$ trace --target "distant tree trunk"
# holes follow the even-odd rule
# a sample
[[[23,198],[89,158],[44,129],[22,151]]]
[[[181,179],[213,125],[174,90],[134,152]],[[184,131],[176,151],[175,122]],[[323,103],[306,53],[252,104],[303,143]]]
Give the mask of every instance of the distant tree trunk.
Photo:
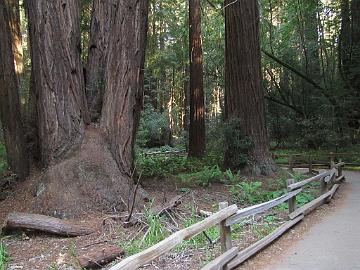
[[[264,94],[261,85],[260,51],[259,28],[259,12],[258,1],[248,0],[244,0],[235,2],[228,0],[225,3],[225,27],[226,39],[225,66],[225,115],[228,122],[238,119],[241,128],[235,132],[241,132],[246,139],[250,140],[249,148],[247,150],[248,161],[245,170],[256,175],[268,175],[274,172],[275,167],[269,151],[268,144],[267,131],[265,125],[265,109]],[[228,147],[225,154],[225,166],[230,165],[231,159],[242,153],[234,153],[235,149]]]
[[[201,27],[201,0],[189,0],[189,45],[190,67],[190,115],[189,138],[189,156],[196,157],[202,157],[205,152],[205,107],[204,102],[203,79],[203,57],[202,50]]]
[[[341,17],[342,15],[341,28],[339,42],[339,69],[345,84],[345,93],[348,101],[346,111],[349,112],[348,119],[349,117],[348,125],[354,130],[354,134],[353,138],[356,138],[357,131],[360,127],[360,111],[359,109],[360,105],[359,101],[360,97],[360,68],[359,70],[360,62],[360,0],[353,0],[350,4],[348,0],[341,0]]]
[[[184,109],[183,124],[184,130],[188,132],[189,130],[190,115],[189,104],[190,95],[189,80],[189,69],[188,65],[185,65],[184,72],[184,80],[183,84],[184,98]]]
[[[115,22],[112,29],[109,46],[109,56],[106,68],[106,90],[102,112],[101,125],[105,132],[110,145],[111,151],[122,173],[128,177],[132,174],[134,153],[133,154],[135,136],[139,121],[142,106],[143,92],[144,68],[147,28],[148,6],[148,0],[132,1],[134,0],[126,0],[120,2],[115,15]]]
[[[12,47],[14,58],[15,68],[16,74],[21,74],[23,71],[23,50],[22,43],[21,26],[20,11],[19,0],[5,0],[6,4],[8,8],[9,17],[10,25],[12,36]]]
[[[351,5],[351,13],[352,25],[351,23],[352,29],[352,34],[351,38],[352,42],[351,47],[352,47],[351,58],[351,84],[356,92],[356,96],[360,98],[360,0],[352,0]],[[360,117],[360,111],[359,114]]]
[[[86,92],[89,109],[92,121],[96,121],[100,117],[103,99],[105,84],[105,71],[109,41],[110,33],[110,29],[116,7],[116,3],[112,0],[94,0],[93,5],[90,30],[90,35],[87,66],[86,71]]]
[[[31,66],[31,70],[29,90],[29,94],[26,111],[26,137],[27,147],[29,154],[33,161],[37,162],[41,160],[41,156],[39,143],[38,128],[37,102],[37,97],[35,81],[35,76],[34,63],[37,59],[33,57],[33,51],[32,49],[35,33],[31,23],[28,23],[28,30],[29,36],[28,49],[30,53],[30,57],[32,65]],[[25,9],[27,17],[29,18],[29,4],[28,0],[25,4]]]
[[[75,1],[59,1],[29,0],[29,22],[33,31],[32,42],[32,53],[36,92],[38,96],[37,107],[38,115],[39,135],[42,163],[45,167],[55,159],[61,158],[79,146],[84,134],[85,124],[90,122],[85,97],[83,72],[80,55],[81,51],[80,36],[80,16],[79,3]]]
[[[339,67],[340,73],[345,81],[347,80],[346,77],[348,73],[349,69],[350,60],[351,32],[350,8],[349,0],[342,0],[341,3],[341,25],[339,41],[339,54],[338,52],[339,58]]]
[[[13,54],[12,49],[12,44],[11,31],[9,25],[9,19],[4,0],[0,0],[0,115],[4,134],[8,163],[12,171],[17,174],[19,178],[25,178],[29,172],[29,165],[25,142],[24,133],[20,111],[20,105],[18,83],[15,71]]]

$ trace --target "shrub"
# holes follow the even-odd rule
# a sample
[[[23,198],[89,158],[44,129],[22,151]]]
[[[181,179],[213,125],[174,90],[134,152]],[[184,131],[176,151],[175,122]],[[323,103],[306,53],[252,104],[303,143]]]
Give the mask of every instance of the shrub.
[[[191,173],[181,174],[180,177],[185,183],[192,183],[197,185],[208,186],[212,184],[210,183],[218,182],[223,179],[224,175],[224,174],[221,170],[218,165],[217,165],[210,167],[211,166],[206,166],[201,169],[200,171]]]
[[[253,147],[253,143],[249,137],[245,136],[243,132],[241,127],[241,123],[240,119],[231,119],[224,127],[224,135],[226,144],[225,149],[226,147],[225,156],[225,164],[231,169],[235,170],[240,169],[246,166],[249,162],[248,151]]]
[[[165,145],[170,144],[171,138],[171,132],[169,126],[169,121],[167,115],[163,113],[156,112],[152,106],[149,103],[145,108],[143,112],[141,117],[136,141],[138,146],[143,147],[156,147]]]

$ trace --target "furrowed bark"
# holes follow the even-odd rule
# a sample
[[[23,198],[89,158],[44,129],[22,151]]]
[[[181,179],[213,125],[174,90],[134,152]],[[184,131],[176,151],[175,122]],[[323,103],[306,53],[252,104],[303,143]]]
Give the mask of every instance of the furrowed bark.
[[[106,68],[106,78],[105,87],[106,91],[102,111],[101,126],[105,133],[110,146],[110,149],[123,175],[131,176],[133,168],[133,150],[135,135],[139,121],[140,113],[142,105],[143,93],[144,66],[147,26],[148,0],[143,0],[137,1],[128,0],[120,2],[116,10],[114,22],[111,32],[112,34],[109,41],[109,56]]]
[[[259,26],[259,7],[257,1],[247,0],[238,1],[233,3],[230,0],[225,2],[225,8],[226,56],[225,75],[226,73],[225,102],[226,106],[225,115],[227,120],[236,119],[240,120],[242,132],[251,140],[252,145],[247,154],[249,158],[248,166],[245,169],[251,173],[268,175],[274,173],[274,165],[268,147],[267,131],[265,125],[265,108],[264,95],[261,84],[260,49]],[[225,155],[225,164],[231,154],[232,149],[228,149]]]
[[[21,116],[20,109],[20,105],[18,83],[15,71],[14,60],[12,49],[12,41],[9,23],[9,18],[4,0],[0,0],[0,112],[1,120],[4,132],[5,144],[8,163],[13,172],[17,174],[19,178],[24,178],[28,175],[29,169],[28,157],[26,151],[25,141]]]
[[[94,0],[91,20],[90,33],[90,38],[88,52],[88,56],[86,72],[86,89],[87,101],[92,121],[97,121],[100,117],[105,85],[105,70],[107,58],[108,44],[109,46],[110,29],[116,7],[116,1]]]
[[[198,157],[202,157],[205,152],[205,108],[204,101],[203,78],[203,56],[202,51],[201,28],[201,5],[200,0],[189,0],[189,39],[190,73],[190,115],[189,138],[189,156]]]
[[[32,32],[32,53],[35,85],[37,96],[37,103],[39,135],[42,163],[45,167],[54,160],[63,157],[80,144],[84,133],[85,124],[89,122],[89,117],[85,97],[83,73],[80,55],[80,17],[79,3],[75,1],[62,1],[28,0],[29,21]]]
[[[21,25],[19,0],[5,0],[7,7],[9,18],[9,23],[11,31],[12,37],[12,47],[14,58],[15,70],[16,74],[19,74],[23,72],[23,55],[22,38],[20,25]]]

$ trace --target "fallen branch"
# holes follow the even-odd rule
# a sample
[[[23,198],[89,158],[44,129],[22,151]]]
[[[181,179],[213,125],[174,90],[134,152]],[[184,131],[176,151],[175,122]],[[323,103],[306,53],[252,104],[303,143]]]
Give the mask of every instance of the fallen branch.
[[[48,216],[35,214],[19,213],[10,213],[6,219],[2,231],[19,230],[31,230],[40,231],[48,233],[53,234],[64,236],[78,236],[87,235],[93,233],[95,230],[91,228],[64,220]]]
[[[128,223],[131,219],[133,212],[135,204],[136,196],[137,191],[139,186],[142,173],[143,172],[141,172],[138,178],[138,180],[134,190],[133,195],[131,207],[129,215],[125,222],[126,223]]]
[[[187,195],[189,194],[187,193],[184,194],[175,196],[170,200],[164,204],[158,205],[149,209],[149,213],[150,213],[155,216],[159,216],[168,211],[176,207],[181,204],[181,199]],[[140,221],[144,216],[144,214],[133,214],[130,219],[124,222],[124,226],[129,227],[133,226],[134,225]]]
[[[154,215],[157,216],[158,216],[169,210],[176,207],[181,204],[181,199],[187,195],[189,193],[185,193],[185,194],[175,196],[167,202],[163,204],[150,208],[149,212]]]
[[[104,246],[100,249],[94,250],[96,248],[94,248],[88,252],[82,255],[77,258],[81,267],[89,269],[90,268],[100,268],[124,254],[124,251],[120,248],[116,246]]]

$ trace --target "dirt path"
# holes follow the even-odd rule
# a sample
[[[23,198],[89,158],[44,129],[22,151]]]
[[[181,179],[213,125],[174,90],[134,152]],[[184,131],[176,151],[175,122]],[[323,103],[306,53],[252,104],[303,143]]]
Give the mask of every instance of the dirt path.
[[[309,230],[302,235],[301,239],[286,249],[280,242],[279,250],[283,252],[276,260],[272,259],[266,267],[261,268],[265,270],[304,270],[337,270],[342,269],[351,270],[360,269],[360,231],[359,227],[360,221],[360,172],[346,172],[347,190],[347,194],[340,206],[336,207],[336,210],[329,213],[325,216],[322,216],[321,221],[311,226]],[[290,234],[296,232],[296,227]]]

